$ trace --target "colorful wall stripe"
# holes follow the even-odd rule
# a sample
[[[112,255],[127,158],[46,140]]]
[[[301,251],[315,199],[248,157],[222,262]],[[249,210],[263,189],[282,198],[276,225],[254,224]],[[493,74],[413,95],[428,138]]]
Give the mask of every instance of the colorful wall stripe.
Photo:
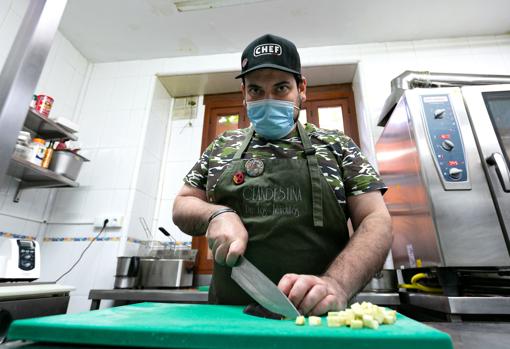
[[[45,242],[78,242],[87,241],[91,241],[95,238],[93,236],[89,236],[87,237],[46,237],[42,240]],[[115,242],[120,241],[120,237],[116,236],[117,237],[99,237],[95,240],[98,241],[111,241]]]
[[[45,242],[75,242],[92,241],[94,238],[94,236],[82,236],[78,237],[46,237],[42,240]],[[16,234],[5,232],[0,232],[0,238],[9,238],[31,240],[35,240],[35,236],[24,235],[20,234]],[[95,241],[116,242],[121,241],[121,237],[117,236],[98,237]],[[128,237],[127,240],[129,242],[139,244],[146,243],[148,240],[142,240],[130,237]],[[191,241],[177,241],[175,245],[178,246],[191,247]],[[171,242],[160,242],[166,246],[171,246],[174,244]]]
[[[128,236],[127,241],[133,243],[140,244],[148,242],[148,240],[142,240],[134,238],[129,237]],[[182,246],[191,247],[191,241],[177,241],[175,244],[177,246]],[[160,243],[166,246],[170,246],[174,245],[174,243],[170,242],[164,242],[160,241]]]
[[[0,232],[0,237],[5,238],[23,239],[28,240],[35,240],[35,236],[31,236],[27,235],[16,234],[5,232]]]

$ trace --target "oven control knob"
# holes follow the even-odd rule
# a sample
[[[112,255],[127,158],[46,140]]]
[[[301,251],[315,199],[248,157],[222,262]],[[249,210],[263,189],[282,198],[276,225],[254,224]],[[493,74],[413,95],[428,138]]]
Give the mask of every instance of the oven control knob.
[[[449,170],[449,175],[452,179],[457,180],[459,180],[462,176],[463,170],[458,168],[457,168],[454,167]]]
[[[444,109],[437,109],[435,110],[434,111],[434,115],[435,119],[442,119],[444,116],[444,114],[446,110]]]
[[[441,144],[441,146],[444,150],[448,151],[452,151],[455,146],[453,142],[452,141],[447,139],[448,140],[444,140]]]

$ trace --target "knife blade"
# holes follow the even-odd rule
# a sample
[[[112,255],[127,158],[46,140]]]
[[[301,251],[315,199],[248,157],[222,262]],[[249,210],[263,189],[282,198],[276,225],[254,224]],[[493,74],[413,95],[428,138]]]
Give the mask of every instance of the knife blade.
[[[280,314],[290,319],[295,319],[300,314],[293,304],[273,282],[250,262],[245,257],[241,256],[238,261],[238,264],[232,268],[231,277],[241,288],[263,307],[275,313]]]

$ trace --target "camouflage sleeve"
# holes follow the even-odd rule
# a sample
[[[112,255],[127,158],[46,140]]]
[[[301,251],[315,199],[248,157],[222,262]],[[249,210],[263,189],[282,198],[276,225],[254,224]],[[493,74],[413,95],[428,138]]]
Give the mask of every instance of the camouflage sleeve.
[[[206,191],[206,187],[209,165],[209,160],[212,150],[215,146],[216,140],[209,145],[199,159],[188,173],[183,179],[184,183],[196,188]]]
[[[346,196],[353,196],[358,195],[372,191],[380,190],[383,195],[387,188],[377,172],[352,139],[344,135],[341,142],[342,148],[341,167],[345,191]]]

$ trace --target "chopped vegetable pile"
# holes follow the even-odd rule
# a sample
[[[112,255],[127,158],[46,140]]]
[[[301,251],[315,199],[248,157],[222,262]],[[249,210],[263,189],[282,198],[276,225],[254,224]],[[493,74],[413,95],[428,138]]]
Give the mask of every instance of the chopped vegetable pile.
[[[368,302],[364,302],[360,304],[356,303],[352,304],[351,307],[345,310],[336,312],[329,312],[327,316],[327,327],[336,327],[349,326],[353,329],[365,328],[378,329],[379,325],[386,324],[390,325],[396,323],[396,311],[387,309]],[[322,326],[322,318],[315,316],[310,316],[307,323],[311,326]],[[305,316],[298,316],[295,321],[296,325],[301,326],[306,325]]]

